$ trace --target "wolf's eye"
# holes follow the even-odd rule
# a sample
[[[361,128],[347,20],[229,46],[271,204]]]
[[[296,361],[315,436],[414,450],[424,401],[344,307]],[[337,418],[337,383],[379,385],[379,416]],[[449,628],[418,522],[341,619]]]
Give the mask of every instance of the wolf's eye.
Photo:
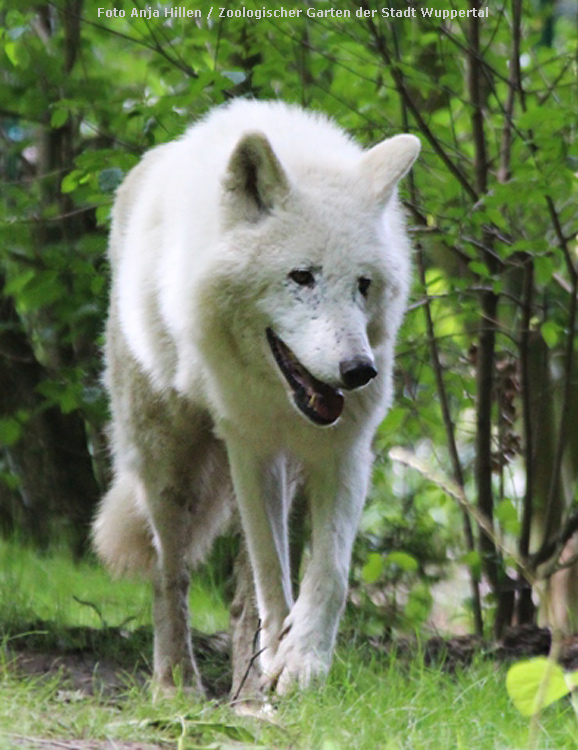
[[[371,279],[364,277],[360,277],[358,280],[358,287],[359,291],[363,297],[367,297],[368,292],[371,284]]]
[[[313,275],[309,270],[304,270],[297,269],[289,272],[289,278],[297,284],[301,286],[313,287],[315,284],[315,279]]]

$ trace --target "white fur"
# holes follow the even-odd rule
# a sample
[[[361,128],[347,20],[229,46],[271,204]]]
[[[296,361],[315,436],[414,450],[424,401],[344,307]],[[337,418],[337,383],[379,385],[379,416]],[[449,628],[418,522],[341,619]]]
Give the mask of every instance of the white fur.
[[[211,113],[179,139],[149,152],[121,186],[115,207],[111,243],[113,286],[107,345],[107,381],[112,400],[116,482],[104,501],[95,526],[96,547],[111,566],[129,569],[151,558],[155,568],[155,671],[160,682],[169,682],[175,666],[191,677],[184,598],[185,561],[199,556],[227,518],[233,491],[238,504],[253,568],[261,623],[262,668],[280,693],[295,681],[302,686],[327,673],[346,592],[351,550],[370,475],[372,438],[390,403],[394,342],[406,303],[410,273],[409,247],[396,197],[396,185],[416,158],[420,143],[411,135],[396,136],[365,152],[326,118],[281,104],[238,100]],[[265,332],[270,327],[315,378],[336,388],[343,385],[342,363],[355,357],[373,363],[379,375],[365,386],[346,393],[343,415],[331,427],[317,427],[294,406],[290,389],[273,356]],[[312,515],[313,553],[295,603],[289,582],[287,515],[295,488],[302,485],[308,496]],[[312,269],[315,285],[297,285],[289,275],[296,269]],[[153,539],[154,555],[132,548]],[[359,291],[359,278],[372,279],[366,298]]]

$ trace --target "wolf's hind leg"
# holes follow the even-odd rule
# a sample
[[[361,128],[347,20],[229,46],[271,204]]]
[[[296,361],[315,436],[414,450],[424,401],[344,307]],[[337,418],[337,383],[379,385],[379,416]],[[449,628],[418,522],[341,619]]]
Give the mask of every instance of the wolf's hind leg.
[[[148,502],[154,524],[158,559],[153,575],[154,664],[154,680],[159,691],[170,690],[178,683],[186,687],[192,687],[202,694],[203,690],[200,677],[192,651],[188,600],[190,577],[187,555],[192,533],[192,514],[190,508],[182,494],[170,488],[165,488]]]
[[[183,489],[176,490],[163,486],[163,472],[157,469],[156,476],[143,480],[133,471],[124,471],[118,475],[102,503],[93,527],[93,539],[95,548],[100,557],[114,573],[143,573],[151,577],[153,585],[153,613],[155,637],[154,656],[155,683],[160,690],[174,688],[176,681],[203,691],[192,652],[189,624],[188,596],[190,575],[188,563],[192,533],[192,504]]]
[[[261,700],[261,675],[258,655],[259,617],[257,609],[253,576],[245,541],[243,538],[239,553],[235,562],[235,595],[230,608],[232,639],[232,677],[231,698],[236,708],[242,709],[245,705]]]

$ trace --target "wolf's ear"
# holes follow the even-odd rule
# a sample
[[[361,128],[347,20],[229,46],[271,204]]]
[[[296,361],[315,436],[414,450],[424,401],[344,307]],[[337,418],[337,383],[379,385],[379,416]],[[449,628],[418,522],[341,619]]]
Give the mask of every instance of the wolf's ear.
[[[419,139],[411,134],[402,134],[383,141],[366,152],[362,158],[361,165],[361,171],[364,179],[369,180],[378,204],[384,207],[391,197],[398,182],[410,169],[418,155],[421,147]]]
[[[289,190],[289,183],[282,167],[265,135],[259,132],[251,132],[244,135],[238,143],[230,158],[223,182],[224,192],[224,204],[228,220],[234,223],[238,221],[257,221],[263,214],[268,213],[283,200]]]

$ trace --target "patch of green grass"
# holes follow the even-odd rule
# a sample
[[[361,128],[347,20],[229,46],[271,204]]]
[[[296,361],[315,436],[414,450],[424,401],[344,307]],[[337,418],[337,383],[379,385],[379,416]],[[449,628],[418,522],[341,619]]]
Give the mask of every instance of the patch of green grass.
[[[396,750],[519,750],[528,747],[529,723],[515,709],[508,698],[505,685],[506,669],[491,662],[480,662],[452,676],[437,668],[425,667],[419,657],[409,664],[394,658],[388,660],[378,659],[366,665],[353,654],[338,653],[328,684],[320,692],[309,691],[281,708],[280,714],[287,723],[299,728],[303,746],[325,750],[345,750],[349,748]],[[550,750],[574,747],[578,741],[578,734],[575,717],[569,703],[560,704],[542,713],[541,721],[542,735],[538,747]]]
[[[129,629],[151,624],[151,589],[149,582],[137,578],[113,580],[102,567],[90,562],[73,563],[67,551],[53,550],[43,555],[14,541],[9,542],[0,540],[0,627],[4,623],[40,620],[52,620],[65,627],[76,626],[92,627],[125,625]],[[217,590],[199,579],[194,579],[190,598],[193,627],[205,632],[228,629],[228,610]]]

